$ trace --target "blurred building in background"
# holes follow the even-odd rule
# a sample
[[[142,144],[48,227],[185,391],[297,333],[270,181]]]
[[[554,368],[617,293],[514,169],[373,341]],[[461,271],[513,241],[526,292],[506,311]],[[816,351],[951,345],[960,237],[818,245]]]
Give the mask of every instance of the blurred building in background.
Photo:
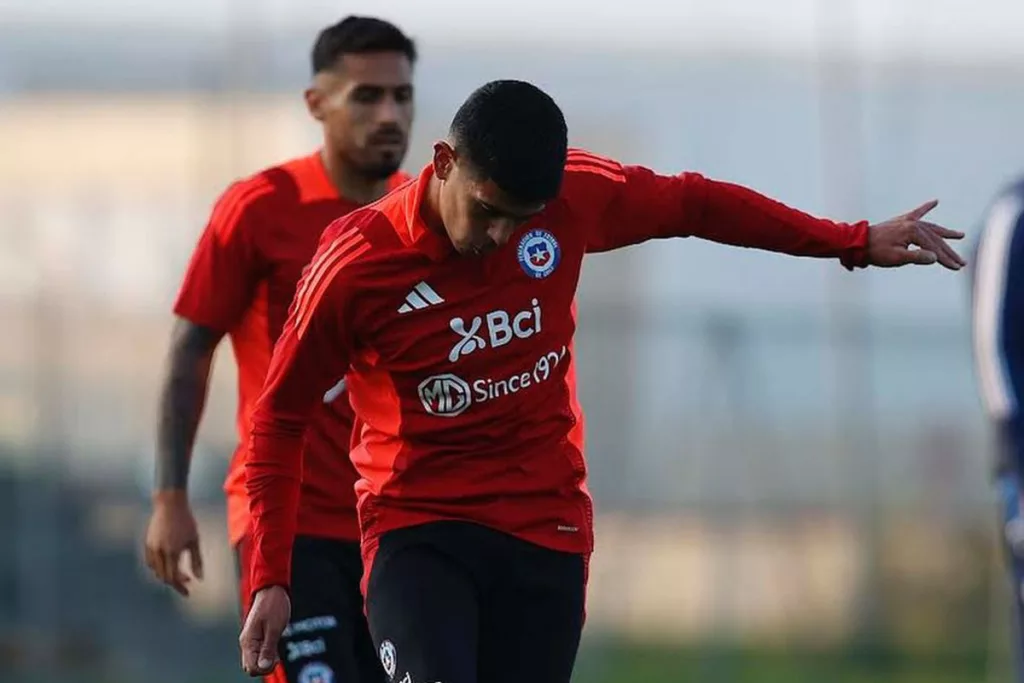
[[[743,660],[793,680],[919,680],[978,681],[1003,672],[1004,597],[994,540],[987,449],[970,363],[966,277],[937,269],[847,273],[841,266],[680,240],[594,257],[586,264],[580,298],[579,375],[588,421],[588,454],[600,517],[580,681],[775,680],[744,673]],[[348,11],[377,12],[374,3],[180,3],[150,10],[115,0],[0,7],[0,524],[8,549],[0,558],[0,681],[238,681],[233,561],[225,544],[220,482],[234,442],[233,362],[221,356],[193,470],[209,576],[192,600],[181,602],[147,580],[138,556],[152,468],[156,396],[171,319],[169,309],[187,258],[216,195],[233,179],[316,147],[318,131],[302,107],[308,49],[317,28]],[[390,3],[387,15],[420,39],[416,125],[407,169],[417,169],[469,90],[494,77],[521,77],[541,84],[565,107],[574,144],[662,171],[694,170],[754,187],[791,205],[846,220],[884,219],[938,196],[937,220],[970,231],[992,193],[1024,165],[1024,54],[999,28],[1024,19],[1012,2],[951,3],[788,0],[771,6],[737,0],[718,4],[568,3],[555,9],[530,1],[474,18],[456,3]],[[924,673],[885,678],[894,657]]]

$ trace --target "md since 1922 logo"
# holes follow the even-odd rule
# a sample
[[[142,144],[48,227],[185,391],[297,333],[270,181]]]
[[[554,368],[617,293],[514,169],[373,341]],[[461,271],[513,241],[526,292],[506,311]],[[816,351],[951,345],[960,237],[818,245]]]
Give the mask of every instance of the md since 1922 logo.
[[[567,347],[563,346],[559,350],[549,352],[540,356],[530,368],[510,374],[499,379],[489,378],[476,379],[471,383],[453,373],[445,373],[428,377],[419,384],[418,393],[424,409],[428,414],[440,417],[455,417],[462,414],[475,403],[479,404],[512,395],[548,380],[555,376],[555,370],[567,356]]]
[[[560,258],[560,247],[553,234],[546,230],[540,229],[534,229],[526,232],[519,241],[517,252],[517,259],[524,272],[529,276],[536,279],[542,279],[551,275],[558,265]]]

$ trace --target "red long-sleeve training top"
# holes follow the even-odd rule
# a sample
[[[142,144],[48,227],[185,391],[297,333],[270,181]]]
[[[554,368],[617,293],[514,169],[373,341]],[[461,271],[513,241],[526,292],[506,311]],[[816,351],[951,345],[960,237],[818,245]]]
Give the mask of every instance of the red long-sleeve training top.
[[[582,414],[575,392],[572,346],[575,329],[574,302],[583,256],[661,238],[694,236],[729,244],[814,257],[840,257],[847,266],[862,264],[867,242],[867,223],[843,224],[811,217],[735,184],[713,181],[693,172],[670,177],[578,150],[570,150],[560,195],[514,234],[509,243],[480,258],[455,254],[448,239],[427,229],[420,210],[432,171],[428,165],[416,181],[340,219],[325,231],[316,256],[306,269],[254,415],[246,469],[254,536],[253,589],[289,583],[290,555],[295,529],[305,425],[324,392],[346,371],[352,405],[362,429],[351,457],[361,478],[356,487],[367,577],[380,535],[388,530],[443,519],[470,520],[555,550],[589,553],[593,546],[591,499],[586,489]]]

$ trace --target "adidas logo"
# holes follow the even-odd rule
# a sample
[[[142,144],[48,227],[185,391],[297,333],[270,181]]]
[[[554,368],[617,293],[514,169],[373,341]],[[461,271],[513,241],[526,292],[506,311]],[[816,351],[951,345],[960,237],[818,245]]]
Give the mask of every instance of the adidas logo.
[[[406,295],[404,304],[398,308],[398,313],[403,314],[418,310],[424,309],[430,306],[444,303],[444,299],[437,294],[429,285],[421,281]]]

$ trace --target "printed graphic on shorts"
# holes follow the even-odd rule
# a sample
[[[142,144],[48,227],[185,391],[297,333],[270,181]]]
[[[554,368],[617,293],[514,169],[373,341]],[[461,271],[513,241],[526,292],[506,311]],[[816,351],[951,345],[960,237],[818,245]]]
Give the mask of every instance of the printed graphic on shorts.
[[[298,683],[335,683],[334,673],[331,667],[321,662],[310,662],[301,669],[298,676]]]
[[[287,638],[295,635],[323,630],[328,630],[336,628],[338,624],[336,618],[332,615],[323,615],[308,618],[288,624],[281,636]]]
[[[326,653],[326,644],[324,638],[318,638],[314,640],[305,640],[294,642],[286,641],[285,644],[288,652],[287,657],[287,662],[293,662],[299,659],[314,657]]]

